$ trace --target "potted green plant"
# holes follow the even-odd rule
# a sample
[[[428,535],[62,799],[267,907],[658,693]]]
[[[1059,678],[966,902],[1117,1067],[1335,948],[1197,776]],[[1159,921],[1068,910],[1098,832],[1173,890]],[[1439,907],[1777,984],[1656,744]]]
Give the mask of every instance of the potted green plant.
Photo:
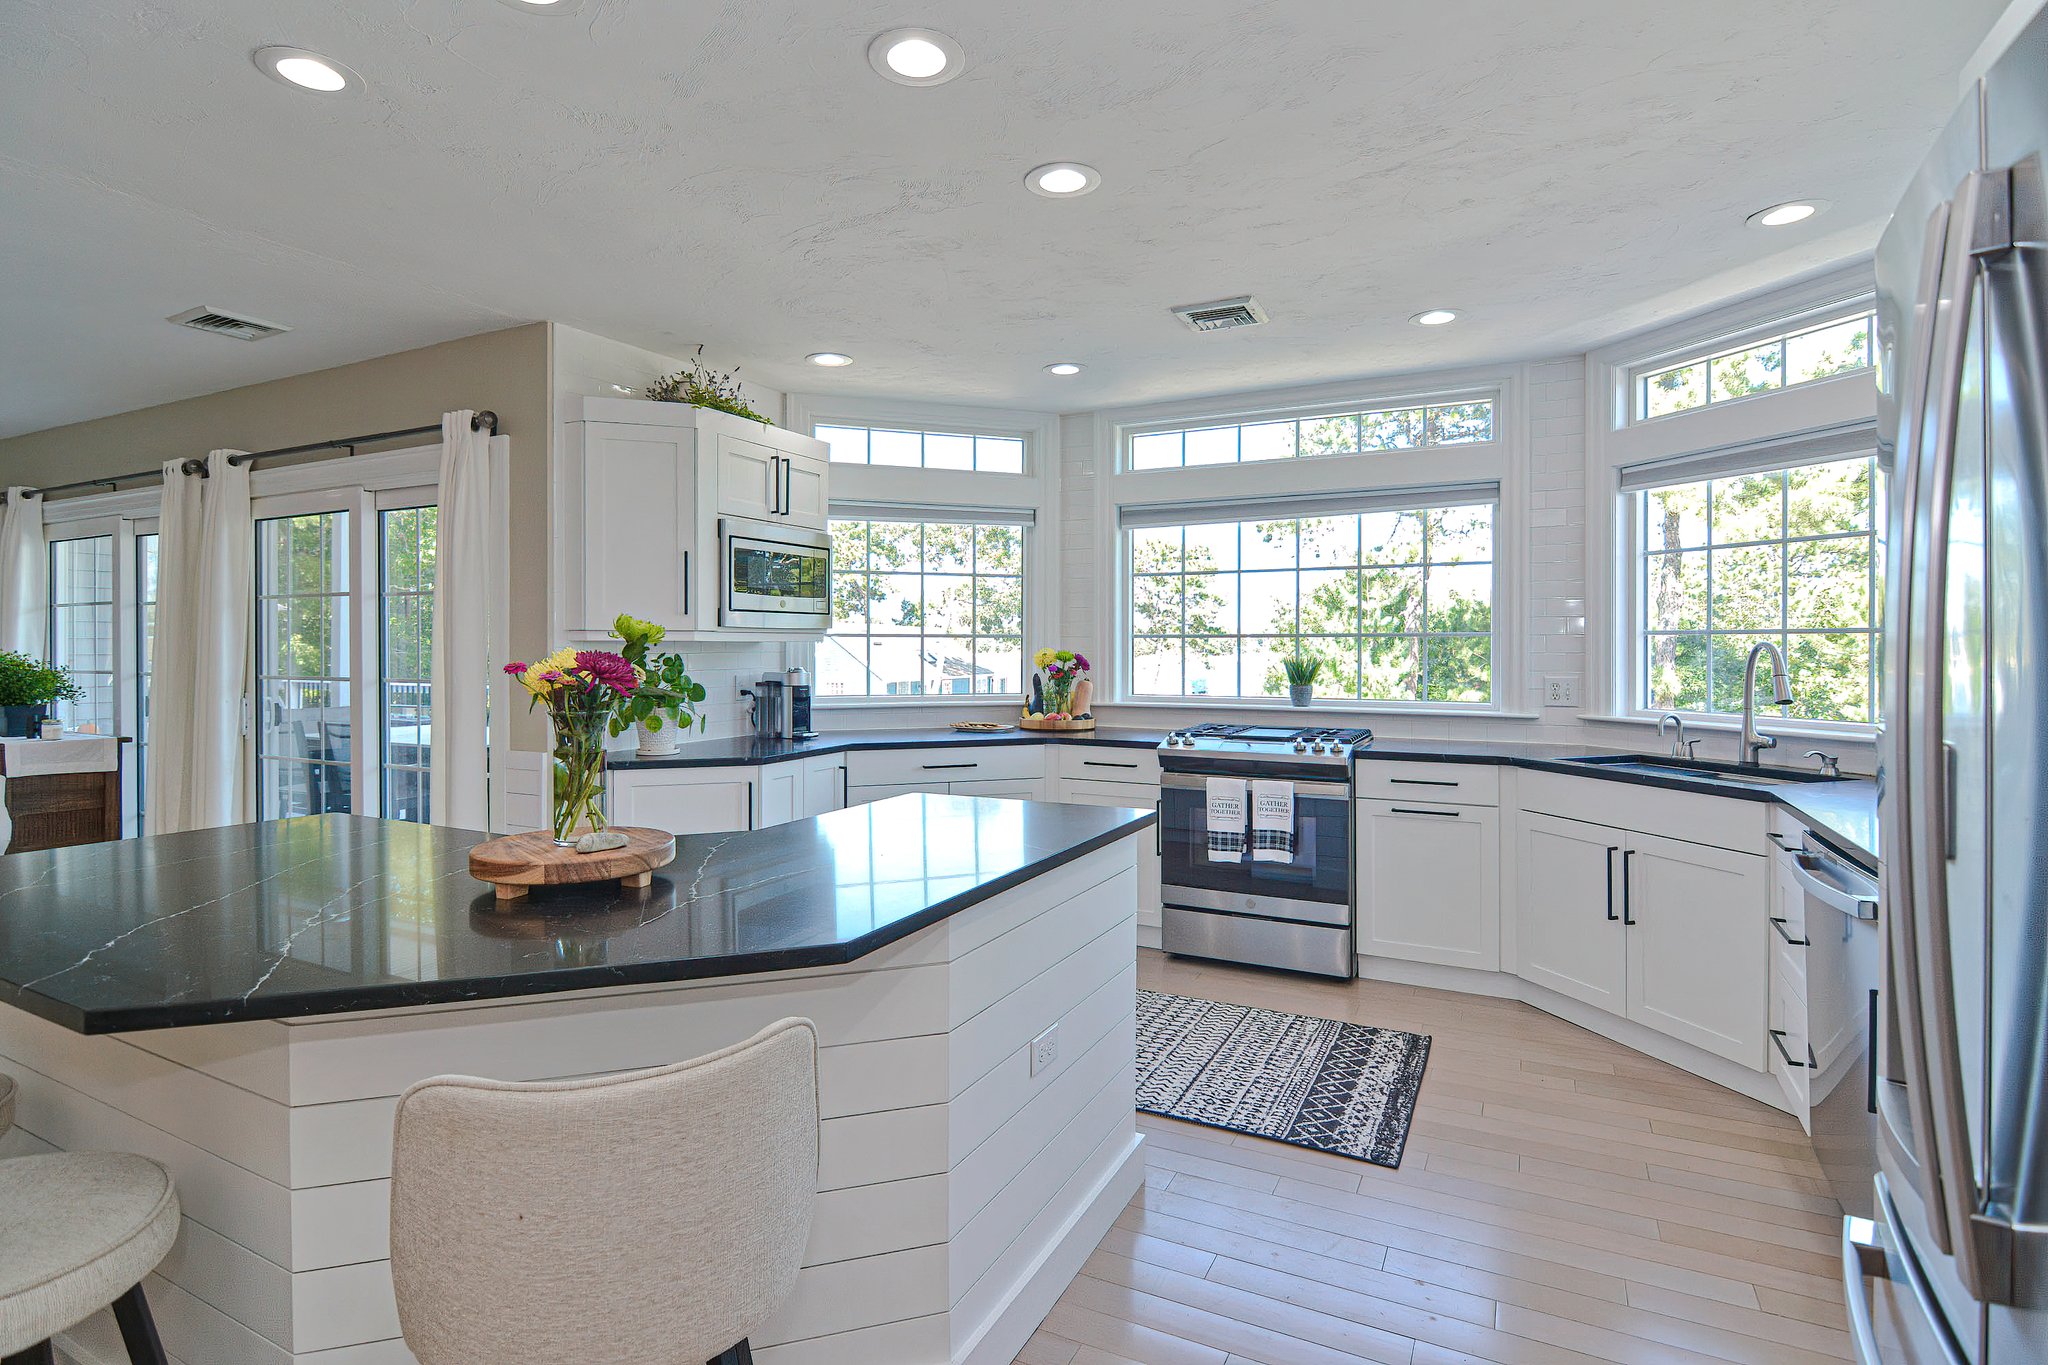
[[[85,696],[67,669],[50,665],[18,652],[0,652],[0,736],[24,737],[36,734],[52,703],[58,700],[81,701]]]
[[[721,411],[766,425],[770,425],[770,419],[754,410],[746,403],[736,370],[729,373],[714,372],[701,362],[702,345],[686,369],[658,379],[644,390],[645,398],[654,401],[684,404]]]
[[[637,730],[639,758],[674,755],[686,725],[701,726],[705,720],[697,709],[706,698],[706,689],[688,675],[682,655],[653,653],[653,647],[665,639],[665,628],[621,613],[609,633],[621,642],[620,654],[636,669],[642,682],[621,704],[610,725],[615,737],[631,725]]]
[[[1322,671],[1323,663],[1320,659],[1300,654],[1296,654],[1285,660],[1283,666],[1288,685],[1291,704],[1297,707],[1309,706],[1313,696],[1313,684]]]

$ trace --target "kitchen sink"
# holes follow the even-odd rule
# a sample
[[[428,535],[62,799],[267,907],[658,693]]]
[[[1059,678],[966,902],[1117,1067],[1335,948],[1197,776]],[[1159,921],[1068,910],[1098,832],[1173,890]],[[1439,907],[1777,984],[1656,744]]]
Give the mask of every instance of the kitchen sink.
[[[1612,772],[1646,776],[1727,782],[1758,786],[1793,786],[1844,780],[1817,773],[1801,773],[1782,770],[1761,770],[1735,765],[1702,761],[1662,760],[1620,755],[1602,755],[1563,760],[1575,766],[1595,767]]]

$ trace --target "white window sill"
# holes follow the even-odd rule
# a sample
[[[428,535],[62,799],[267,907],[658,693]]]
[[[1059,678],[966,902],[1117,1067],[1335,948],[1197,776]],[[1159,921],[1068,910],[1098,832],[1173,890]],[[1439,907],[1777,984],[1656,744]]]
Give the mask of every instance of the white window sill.
[[[1335,699],[1315,699],[1307,707],[1296,707],[1286,698],[1261,699],[1190,696],[1182,698],[1127,698],[1100,701],[1100,706],[1124,709],[1186,710],[1194,708],[1224,712],[1240,711],[1271,712],[1303,711],[1360,715],[1456,717],[1480,720],[1528,721],[1542,719],[1541,714],[1474,705],[1411,703],[1365,703]]]
[[[1842,723],[1785,720],[1767,712],[1757,717],[1758,728],[1763,734],[1796,739],[1875,746],[1881,732],[1877,727]],[[1741,727],[1739,718],[1685,715],[1683,719],[1687,735],[1739,735]],[[1582,714],[1577,718],[1587,723],[1634,726],[1655,730],[1660,716],[1648,714]]]
[[[883,710],[917,706],[936,706],[969,708],[988,707],[1021,708],[1024,702],[1023,695],[971,694],[909,694],[894,696],[843,696],[821,697],[813,694],[814,709],[826,711],[879,709]]]

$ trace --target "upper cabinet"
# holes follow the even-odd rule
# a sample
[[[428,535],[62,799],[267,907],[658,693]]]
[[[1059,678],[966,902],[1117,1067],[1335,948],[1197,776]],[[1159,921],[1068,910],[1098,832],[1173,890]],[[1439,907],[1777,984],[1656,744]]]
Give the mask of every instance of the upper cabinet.
[[[826,531],[829,506],[828,447],[810,437],[710,410],[641,400],[588,397],[568,404],[553,472],[555,630],[573,639],[601,638],[622,611],[662,625],[678,638],[736,637],[785,638],[813,632],[739,627],[721,622],[718,606],[725,586],[720,524],[724,518]]]

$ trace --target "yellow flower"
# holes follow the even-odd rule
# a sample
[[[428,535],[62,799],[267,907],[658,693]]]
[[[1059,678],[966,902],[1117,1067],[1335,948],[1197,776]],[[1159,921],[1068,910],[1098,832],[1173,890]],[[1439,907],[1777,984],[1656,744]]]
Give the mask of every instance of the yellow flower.
[[[572,648],[565,647],[531,664],[521,676],[520,682],[536,698],[546,699],[559,685],[557,681],[545,680],[545,675],[565,673],[574,668],[576,651]]]
[[[1036,652],[1033,657],[1034,667],[1045,668],[1053,662],[1056,656],[1055,651],[1049,648],[1044,648]]]

